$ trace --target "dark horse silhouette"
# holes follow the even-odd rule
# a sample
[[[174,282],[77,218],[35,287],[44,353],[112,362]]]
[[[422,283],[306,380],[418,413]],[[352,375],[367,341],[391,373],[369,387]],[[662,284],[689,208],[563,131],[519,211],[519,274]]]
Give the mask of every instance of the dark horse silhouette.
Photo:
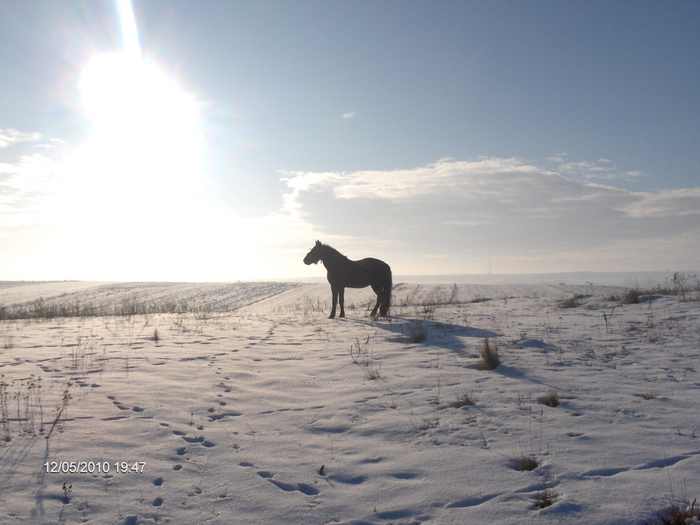
[[[392,275],[390,266],[383,261],[373,258],[366,258],[355,261],[349,259],[330,246],[324,244],[317,240],[314,246],[302,261],[308,265],[322,261],[327,271],[327,279],[330,284],[332,293],[332,307],[329,318],[334,318],[336,314],[336,302],[340,301],[340,318],[345,317],[344,306],[344,287],[361,288],[370,286],[377,295],[377,301],[370,315],[375,318],[378,307],[381,317],[387,317],[390,308],[392,287]]]

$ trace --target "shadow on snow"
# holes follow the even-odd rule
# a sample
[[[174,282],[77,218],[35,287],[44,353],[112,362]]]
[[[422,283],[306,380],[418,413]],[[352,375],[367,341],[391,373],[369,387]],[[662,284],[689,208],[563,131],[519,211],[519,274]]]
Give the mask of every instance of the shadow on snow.
[[[488,338],[497,337],[497,333],[489,330],[437,321],[396,316],[388,320],[382,320],[374,321],[358,319],[350,319],[346,321],[382,329],[395,334],[389,341],[414,344],[430,344],[431,346],[444,348],[461,353],[467,348],[462,338]],[[426,335],[425,341],[420,342],[411,341],[410,332],[416,323],[423,323]]]

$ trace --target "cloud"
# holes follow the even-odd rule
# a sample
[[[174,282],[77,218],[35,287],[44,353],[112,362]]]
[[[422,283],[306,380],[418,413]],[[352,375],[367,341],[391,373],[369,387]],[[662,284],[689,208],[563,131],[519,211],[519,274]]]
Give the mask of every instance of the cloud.
[[[42,212],[42,206],[45,197],[51,193],[57,182],[56,176],[59,165],[55,157],[46,153],[22,154],[12,162],[6,162],[0,163],[0,229],[35,224]]]
[[[653,192],[644,192],[634,193],[636,200],[625,207],[623,211],[631,217],[640,218],[660,218],[692,216],[696,217],[700,215],[700,188],[681,188],[683,189],[668,190]]]
[[[618,266],[623,258],[628,267],[606,268],[619,270],[649,268],[659,264],[668,264],[673,252],[650,249],[654,243],[682,237],[685,248],[676,252],[678,265],[688,261],[687,235],[700,241],[700,228],[697,217],[700,206],[700,188],[693,188],[648,192],[634,192],[621,187],[592,181],[578,174],[584,169],[591,173],[610,173],[615,164],[608,159],[570,164],[565,172],[513,157],[489,157],[473,160],[442,159],[431,164],[401,170],[362,170],[350,172],[285,172],[285,206],[317,231],[354,240],[358,246],[362,240],[392,242],[395,259],[401,261],[406,273],[468,271],[482,271],[486,251],[509,266],[499,271],[552,271],[551,260],[568,261],[579,269],[595,268],[607,260]],[[434,253],[451,253],[451,259],[436,271]],[[610,258],[616,247],[624,245],[627,252]],[[700,260],[699,241],[693,256]],[[648,257],[649,253],[655,253],[656,261]],[[597,258],[605,253],[608,259]],[[578,257],[564,257],[575,253]]]
[[[470,195],[476,196],[504,190],[498,183],[499,175],[511,175],[516,178],[521,175],[535,172],[539,169],[514,158],[484,158],[476,161],[457,161],[449,159],[443,159],[424,167],[398,170],[380,171],[369,170],[365,171],[329,173],[305,172],[285,172],[287,185],[292,189],[309,190],[315,188],[332,188],[335,198],[342,199],[401,200],[440,192],[456,186],[470,190]],[[543,171],[540,173],[554,176],[554,172]],[[492,179],[482,178],[491,175]]]
[[[355,112],[346,112],[341,114],[341,118],[346,120],[355,118],[356,114]]]
[[[0,149],[4,149],[16,144],[26,142],[34,142],[41,139],[41,134],[37,132],[23,132],[12,128],[0,129]]]
[[[567,161],[565,156],[551,156],[546,159],[557,164],[555,170],[568,176],[577,178],[587,181],[601,181],[628,182],[643,176],[642,172],[638,170],[628,170],[624,171],[617,168],[615,164],[611,159],[603,158],[591,161]]]
[[[568,155],[566,152],[560,152],[546,157],[545,160],[549,162],[564,163]]]

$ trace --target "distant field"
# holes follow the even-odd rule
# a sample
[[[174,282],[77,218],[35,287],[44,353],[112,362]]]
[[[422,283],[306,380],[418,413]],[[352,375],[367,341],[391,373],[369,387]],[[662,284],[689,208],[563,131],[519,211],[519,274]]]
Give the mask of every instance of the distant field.
[[[0,282],[0,319],[40,318],[163,313],[202,312],[223,312],[230,311],[293,288],[296,284],[268,282],[230,283],[105,283],[71,281],[67,282]]]

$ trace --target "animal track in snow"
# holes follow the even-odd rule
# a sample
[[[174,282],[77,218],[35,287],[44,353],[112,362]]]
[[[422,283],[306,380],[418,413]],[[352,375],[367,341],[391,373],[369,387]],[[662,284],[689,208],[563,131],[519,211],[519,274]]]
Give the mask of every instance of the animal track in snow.
[[[625,472],[645,470],[670,467],[692,457],[700,454],[700,450],[696,450],[688,453],[650,461],[633,467],[618,467],[594,469],[581,473],[579,477],[611,477]]]
[[[491,500],[500,495],[501,494],[486,494],[488,495],[474,496],[470,496],[445,505],[445,508],[463,508],[477,506]]]

